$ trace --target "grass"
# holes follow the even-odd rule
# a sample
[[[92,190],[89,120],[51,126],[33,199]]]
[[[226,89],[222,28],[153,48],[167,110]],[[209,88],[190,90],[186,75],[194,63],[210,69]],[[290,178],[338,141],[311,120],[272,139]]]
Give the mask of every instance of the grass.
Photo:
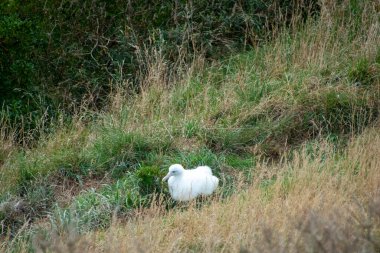
[[[129,82],[121,82],[110,98],[109,110],[101,112],[82,111],[72,121],[55,127],[55,131],[44,134],[36,145],[31,147],[18,147],[14,142],[10,131],[3,126],[0,136],[3,144],[0,148],[0,216],[3,220],[0,234],[11,236],[0,246],[5,250],[25,251],[29,247],[69,247],[64,250],[74,252],[83,243],[84,250],[133,251],[158,249],[165,251],[257,251],[343,251],[348,248],[375,252],[378,248],[378,217],[375,211],[378,182],[378,159],[375,154],[379,151],[378,119],[380,111],[380,29],[376,9],[378,5],[370,1],[357,5],[364,10],[356,13],[361,19],[350,15],[353,6],[344,2],[340,4],[323,3],[320,16],[302,23],[278,30],[274,38],[252,50],[207,63],[199,56],[181,76],[167,80],[165,60],[158,54],[152,54],[138,93],[128,92]],[[199,204],[182,209],[167,202],[167,190],[159,181],[171,163],[181,163],[187,167],[208,164],[221,180],[222,185],[214,200],[205,200],[204,207],[199,208]],[[363,217],[370,220],[371,228],[365,227]],[[355,240],[351,242],[347,231],[352,231]],[[44,236],[37,240],[41,226]],[[327,239],[327,234],[338,234]],[[47,237],[52,243],[44,243]]]
[[[58,249],[65,251],[73,247],[78,252],[149,252],[153,251],[166,252],[275,252],[283,251],[292,252],[350,252],[354,251],[377,252],[380,246],[380,233],[379,190],[380,185],[379,168],[380,136],[378,127],[367,130],[359,136],[350,139],[345,151],[335,152],[334,146],[322,140],[312,153],[308,147],[304,146],[289,159],[285,155],[279,163],[258,163],[255,167],[256,172],[253,183],[247,188],[240,188],[237,193],[220,202],[219,195],[215,195],[209,204],[199,208],[193,203],[181,210],[180,207],[167,210],[164,202],[155,202],[149,207],[135,209],[130,219],[114,219],[110,228],[72,237],[76,233],[69,229],[48,239],[40,237],[36,243],[37,248]]]

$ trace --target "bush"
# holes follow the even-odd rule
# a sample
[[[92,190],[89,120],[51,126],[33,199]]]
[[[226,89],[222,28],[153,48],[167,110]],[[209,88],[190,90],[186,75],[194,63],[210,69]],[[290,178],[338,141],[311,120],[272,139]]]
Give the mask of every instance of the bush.
[[[300,6],[301,12],[318,11],[318,5],[312,1],[280,1],[276,0],[266,1],[259,0],[244,2],[228,0],[210,2],[202,0],[190,3],[185,1],[120,1],[112,2],[101,0],[70,1],[30,1],[26,3],[21,1],[5,0],[0,3],[0,45],[1,49],[0,54],[0,104],[4,105],[12,120],[23,125],[19,127],[25,130],[36,128],[35,121],[46,113],[50,116],[54,116],[61,104],[66,112],[72,112],[76,106],[83,104],[84,100],[90,107],[101,108],[104,104],[108,94],[115,83],[128,79],[135,81],[146,74],[150,52],[160,51],[172,72],[180,71],[178,64],[191,61],[194,55],[204,54],[209,58],[254,44],[265,36],[266,25],[273,26],[283,23],[277,11],[282,10],[288,14],[284,18],[290,20],[296,6]],[[132,89],[137,90],[136,84]]]

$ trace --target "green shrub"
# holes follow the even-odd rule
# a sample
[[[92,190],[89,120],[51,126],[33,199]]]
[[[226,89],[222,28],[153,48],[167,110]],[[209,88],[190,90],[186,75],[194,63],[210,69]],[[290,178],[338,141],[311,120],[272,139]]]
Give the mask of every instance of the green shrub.
[[[157,192],[161,192],[161,187],[162,185],[161,180],[164,175],[164,174],[158,167],[154,166],[143,166],[136,170],[135,175],[139,180],[139,187],[141,194],[145,195],[150,194]]]

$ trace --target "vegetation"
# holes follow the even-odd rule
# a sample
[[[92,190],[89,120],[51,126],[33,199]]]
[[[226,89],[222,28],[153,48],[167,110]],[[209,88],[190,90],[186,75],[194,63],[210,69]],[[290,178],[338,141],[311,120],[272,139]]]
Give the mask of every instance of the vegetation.
[[[11,252],[45,251],[80,252],[168,251],[241,252],[269,251],[314,252],[349,252],[353,251],[376,252],[380,249],[379,177],[380,129],[380,26],[377,15],[380,5],[375,1],[343,1],[339,3],[320,3],[318,7],[297,9],[289,3],[282,5],[264,29],[258,33],[231,26],[232,19],[223,19],[227,13],[213,14],[211,24],[219,19],[221,30],[194,26],[203,42],[190,50],[187,44],[180,44],[177,52],[183,52],[185,58],[169,53],[171,44],[146,44],[138,53],[143,59],[137,58],[136,72],[127,72],[108,82],[109,88],[90,91],[94,98],[100,94],[107,95],[100,110],[94,110],[93,101],[82,99],[77,111],[55,110],[54,120],[49,113],[33,123],[32,135],[23,135],[20,142],[19,127],[10,125],[12,115],[4,113],[2,119],[0,157],[0,188],[1,250]],[[171,202],[161,178],[171,163],[181,163],[187,167],[208,164],[222,181],[219,191],[212,199],[204,199],[184,206]],[[174,17],[166,18],[164,7],[161,20],[170,20],[166,25],[154,18],[151,25],[137,15],[132,23],[152,28],[163,27],[157,33],[180,27]],[[256,41],[249,50],[243,51],[244,43],[231,38]],[[191,24],[207,24],[207,14],[198,13],[202,19]],[[223,46],[234,48],[235,53],[223,54]],[[248,10],[236,6],[237,17]],[[75,69],[72,64],[62,61],[63,67]],[[257,2],[250,10],[257,11],[261,5]],[[127,73],[136,73],[136,79],[127,78]],[[288,17],[282,8],[294,10]],[[227,2],[219,7],[231,10]],[[317,10],[317,16],[304,10]],[[203,33],[212,30],[209,38]],[[93,83],[86,74],[83,79]],[[10,2],[1,8],[11,8]],[[272,12],[264,9],[269,18]],[[106,18],[103,23],[112,26]],[[208,38],[217,40],[208,44]],[[147,9],[145,14],[157,9]],[[47,6],[47,12],[55,9]]]
[[[234,51],[255,44],[257,39],[263,37],[265,25],[274,27],[279,21],[278,10],[290,12],[297,5],[291,1],[258,1],[239,2],[228,0],[210,2],[205,0],[193,2],[179,1],[122,1],[86,0],[82,1],[64,0],[43,1],[38,0],[25,3],[18,0],[5,0],[0,3],[0,48],[0,103],[11,124],[19,127],[18,135],[20,140],[33,129],[37,128],[39,119],[57,119],[63,113],[66,119],[84,105],[89,108],[98,109],[106,106],[110,92],[121,82],[128,79],[132,83],[129,90],[136,91],[150,63],[149,55],[156,51],[165,58],[165,62],[171,70],[166,76],[168,83],[177,72],[181,72],[183,63],[192,61],[194,56],[202,54],[209,58],[216,57],[227,50]],[[312,1],[305,1],[305,6],[299,5],[302,13],[316,12],[319,6]],[[33,134],[33,140],[40,135]],[[290,19],[290,15],[281,21]]]
[[[223,200],[216,194],[210,204],[198,209],[193,202],[182,212],[178,208],[167,211],[163,203],[159,202],[145,209],[135,211],[132,218],[114,222],[110,228],[81,236],[76,235],[72,228],[67,228],[62,237],[53,235],[52,239],[39,238],[38,248],[59,249],[63,251],[82,252],[145,252],[157,251],[162,252],[294,252],[378,252],[380,245],[379,224],[379,161],[376,157],[379,152],[380,139],[377,128],[367,131],[359,137],[350,139],[344,152],[336,152],[334,146],[324,141],[312,146],[304,145],[291,160],[285,157],[277,165],[262,163],[256,167],[257,175],[252,185]]]

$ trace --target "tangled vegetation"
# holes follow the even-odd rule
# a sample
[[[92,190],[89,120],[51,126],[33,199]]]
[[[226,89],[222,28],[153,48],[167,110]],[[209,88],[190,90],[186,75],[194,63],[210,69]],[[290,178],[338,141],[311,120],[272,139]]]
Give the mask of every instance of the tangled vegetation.
[[[157,50],[171,70],[163,81],[167,83],[182,70],[184,63],[190,63],[198,55],[203,55],[210,60],[226,53],[253,46],[264,37],[265,27],[272,27],[280,22],[290,20],[295,6],[300,6],[301,13],[317,12],[319,6],[311,1],[305,1],[302,5],[292,1],[265,1],[259,0],[238,2],[229,0],[217,1],[197,1],[193,2],[181,1],[120,1],[88,0],[82,1],[64,0],[44,1],[40,0],[25,2],[17,0],[5,0],[0,3],[0,67],[0,104],[9,124],[17,126],[19,139],[23,138],[40,125],[41,121],[52,120],[56,121],[59,117],[69,118],[83,106],[93,109],[100,109],[107,105],[109,93],[121,82],[128,80],[134,84],[127,89],[132,92],[138,90],[139,84],[147,73],[147,69],[150,62],[149,55]],[[289,12],[288,17],[280,18],[279,12]],[[38,138],[38,134],[34,133],[32,140]]]
[[[20,134],[20,127],[11,124],[13,113],[24,116],[25,111],[9,107],[2,114],[0,157],[0,215],[1,251],[19,251],[122,252],[126,251],[241,252],[348,252],[352,251],[377,252],[379,248],[379,156],[380,70],[380,26],[377,13],[380,7],[376,1],[362,1],[323,2],[312,5],[308,1],[260,2],[253,1],[252,5],[232,4],[226,0],[210,4],[200,1],[193,6],[175,1],[164,4],[156,3],[148,8],[142,3],[124,4],[125,9],[98,1],[94,1],[47,3],[43,9],[59,20],[74,15],[64,24],[74,28],[68,34],[60,33],[65,26],[57,27],[51,43],[58,43],[63,52],[52,46],[50,58],[62,65],[61,74],[71,76],[68,83],[57,83],[65,91],[52,94],[49,85],[39,82],[35,93],[27,93],[44,108],[42,101],[36,93],[61,102],[78,99],[78,104],[68,110],[49,105],[55,116],[44,110],[42,116],[28,116],[31,131]],[[186,167],[208,164],[221,180],[221,186],[214,198],[196,202],[184,207],[172,202],[161,179],[171,163],[181,163]],[[9,18],[13,8],[21,8],[15,0],[0,5],[10,15],[2,17],[1,22]],[[117,17],[130,13],[127,30],[112,30],[127,23],[118,23]],[[9,87],[15,85],[8,68],[1,68]],[[20,28],[0,31],[0,45],[10,45],[2,36]],[[31,4],[22,6],[27,14],[40,11]],[[16,102],[15,90],[9,89],[6,98]],[[77,24],[85,11],[89,11],[89,19]],[[14,56],[19,59],[34,61],[30,55]],[[79,32],[85,25],[91,26],[91,33]],[[45,74],[61,78],[53,72],[39,69]],[[20,83],[29,89],[34,86],[20,79]],[[63,50],[79,54],[68,62],[71,56]],[[36,51],[32,55],[48,60]],[[59,65],[45,64],[48,69]],[[84,88],[84,93],[71,90]],[[90,22],[94,14],[98,22]],[[47,17],[36,16],[41,22]],[[68,47],[75,41],[77,47]]]

